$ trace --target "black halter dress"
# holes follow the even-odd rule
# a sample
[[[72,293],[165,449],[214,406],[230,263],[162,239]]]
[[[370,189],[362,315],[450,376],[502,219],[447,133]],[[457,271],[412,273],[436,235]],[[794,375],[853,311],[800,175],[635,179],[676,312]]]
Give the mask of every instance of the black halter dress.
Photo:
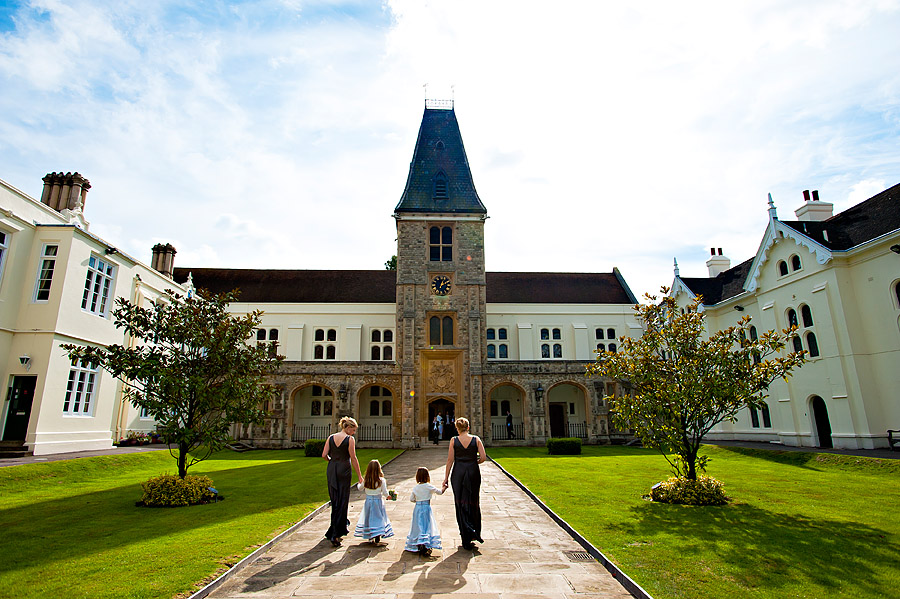
[[[333,541],[349,534],[349,525],[348,512],[352,472],[349,451],[349,436],[346,436],[340,445],[336,444],[333,435],[329,437],[329,460],[326,471],[331,508],[331,524],[325,535],[326,538]]]
[[[451,481],[455,502],[456,517],[463,546],[468,546],[475,540],[482,542],[481,535],[481,516],[479,499],[481,478],[478,461],[478,449],[477,438],[472,436],[468,448],[464,446],[458,437],[454,437],[454,461],[451,474]]]

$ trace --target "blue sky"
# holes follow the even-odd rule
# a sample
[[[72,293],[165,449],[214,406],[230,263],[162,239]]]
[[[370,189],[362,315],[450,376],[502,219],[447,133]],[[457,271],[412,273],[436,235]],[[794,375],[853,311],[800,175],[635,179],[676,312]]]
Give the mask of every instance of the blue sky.
[[[176,245],[178,266],[379,269],[396,249],[392,213],[404,186],[425,97],[455,97],[456,109],[477,188],[490,216],[486,230],[487,267],[494,271],[609,271],[616,265],[638,295],[671,282],[673,256],[686,276],[704,276],[708,247],[722,247],[735,264],[753,256],[766,224],[766,194],[772,192],[781,217],[791,219],[805,189],[816,189],[838,212],[900,181],[900,5],[896,0],[644,3],[467,1],[309,2],[298,0],[231,2],[43,0],[0,4],[0,179],[39,197],[44,173],[78,170],[93,182],[85,210],[92,231],[145,262],[157,241]]]

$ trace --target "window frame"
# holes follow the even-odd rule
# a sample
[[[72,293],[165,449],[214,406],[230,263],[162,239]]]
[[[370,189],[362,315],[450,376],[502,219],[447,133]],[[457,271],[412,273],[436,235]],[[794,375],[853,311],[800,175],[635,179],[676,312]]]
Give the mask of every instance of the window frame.
[[[98,364],[91,368],[89,363],[87,367],[82,359],[77,359],[70,362],[70,371],[67,381],[65,394],[63,399],[62,410],[63,417],[72,417],[89,418],[94,416],[97,392],[100,381],[100,369]]]
[[[48,303],[50,300],[50,295],[52,290],[53,278],[55,273],[57,261],[59,257],[59,242],[43,243],[39,261],[34,291],[32,298],[33,303]],[[50,262],[49,276],[46,287],[46,298],[40,298],[39,296],[42,290],[41,282],[44,280],[42,276],[45,270],[45,263]],[[46,251],[51,247],[55,248],[54,254],[50,255]]]
[[[321,327],[315,327],[313,331],[313,361],[336,361],[337,345],[338,345],[337,336],[337,326],[323,326]]]
[[[453,262],[453,252],[454,229],[451,225],[443,224],[438,225],[434,224],[429,226],[428,231],[428,261],[433,263],[448,262]],[[437,230],[437,241],[433,241],[433,232]],[[436,249],[438,258],[434,259],[434,253]],[[445,237],[449,236],[449,240]]]
[[[4,229],[0,229],[0,287],[2,287],[2,283],[5,263],[11,243],[12,233]]]
[[[104,318],[108,318],[111,305],[115,295],[115,289],[116,275],[118,270],[117,265],[91,252],[88,262],[85,284],[81,305],[82,311]],[[99,309],[94,309],[99,300]],[[89,302],[91,307],[86,307]],[[96,267],[94,262],[96,259]]]
[[[457,336],[457,316],[455,312],[427,312],[425,321],[426,325],[426,337],[429,346],[438,347],[454,347]],[[438,339],[439,343],[435,343],[432,327],[432,320],[438,318]],[[451,336],[450,342],[446,344],[446,324],[449,318],[451,328],[450,332]]]

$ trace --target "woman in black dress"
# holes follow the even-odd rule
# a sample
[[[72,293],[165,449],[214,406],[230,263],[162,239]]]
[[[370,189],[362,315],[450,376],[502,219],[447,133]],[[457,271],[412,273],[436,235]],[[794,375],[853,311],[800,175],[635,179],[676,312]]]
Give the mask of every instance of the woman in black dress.
[[[330,435],[323,450],[322,457],[328,461],[327,472],[328,487],[331,504],[331,524],[325,536],[335,547],[340,545],[341,538],[349,533],[348,509],[352,475],[351,465],[362,485],[363,479],[355,452],[355,441],[352,435],[356,432],[357,422],[352,417],[345,417],[340,420],[341,431]]]
[[[481,537],[481,516],[479,499],[481,478],[479,465],[486,460],[486,453],[480,438],[469,434],[469,421],[465,418],[459,418],[454,422],[459,435],[451,440],[442,488],[444,491],[448,486],[448,478],[452,484],[456,511],[456,517],[461,536],[462,544],[465,549],[475,549],[473,541],[484,542]]]

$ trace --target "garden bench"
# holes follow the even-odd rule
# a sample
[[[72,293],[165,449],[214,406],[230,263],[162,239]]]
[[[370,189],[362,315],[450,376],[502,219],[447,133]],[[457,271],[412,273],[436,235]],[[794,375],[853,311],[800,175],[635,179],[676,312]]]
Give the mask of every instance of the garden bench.
[[[896,447],[900,446],[900,430],[887,429],[888,435],[889,445],[890,451],[894,451]]]

